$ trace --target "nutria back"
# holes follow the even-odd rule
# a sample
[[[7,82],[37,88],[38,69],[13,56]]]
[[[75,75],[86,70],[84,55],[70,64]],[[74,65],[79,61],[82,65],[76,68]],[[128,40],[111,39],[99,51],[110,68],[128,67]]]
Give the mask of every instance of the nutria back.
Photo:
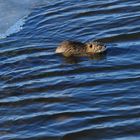
[[[85,53],[86,50],[85,45],[86,44],[76,41],[63,41],[58,47],[56,50],[56,53],[67,53],[71,55],[74,54]]]

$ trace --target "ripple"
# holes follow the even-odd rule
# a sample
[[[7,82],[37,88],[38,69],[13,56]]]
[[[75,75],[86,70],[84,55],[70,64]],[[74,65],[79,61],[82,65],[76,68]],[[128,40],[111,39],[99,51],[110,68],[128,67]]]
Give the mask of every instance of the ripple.
[[[1,139],[26,139],[69,140],[73,139],[78,140],[92,140],[93,138],[98,140],[105,139],[109,140],[138,139],[139,135],[140,111],[139,87],[140,83],[140,70],[139,55],[140,51],[139,46],[140,45],[139,38],[140,33],[139,28],[139,11],[140,5],[137,0],[131,1],[110,0],[108,1],[75,1],[54,0],[46,3],[42,1],[37,3],[32,1],[30,6],[27,0],[28,19],[26,17],[26,23],[21,31],[14,34],[6,38],[0,40],[0,98],[1,122],[0,135]],[[65,58],[55,54],[55,49],[61,41],[66,39],[71,40],[78,40],[83,42],[88,41],[95,40],[103,42],[107,45],[107,52],[103,55],[98,56],[78,58]],[[28,7],[34,7],[30,10]]]

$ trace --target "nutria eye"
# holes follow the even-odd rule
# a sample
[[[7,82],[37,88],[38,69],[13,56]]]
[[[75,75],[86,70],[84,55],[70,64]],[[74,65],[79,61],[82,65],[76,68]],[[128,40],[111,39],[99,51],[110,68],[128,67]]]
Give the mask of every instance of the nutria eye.
[[[92,44],[88,47],[92,48]]]

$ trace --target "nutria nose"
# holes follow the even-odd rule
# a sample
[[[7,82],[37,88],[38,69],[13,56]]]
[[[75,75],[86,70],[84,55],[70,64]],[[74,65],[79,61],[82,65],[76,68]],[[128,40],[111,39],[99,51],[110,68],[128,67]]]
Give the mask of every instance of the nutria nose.
[[[105,45],[102,47],[103,51],[107,50],[106,49],[106,46]]]

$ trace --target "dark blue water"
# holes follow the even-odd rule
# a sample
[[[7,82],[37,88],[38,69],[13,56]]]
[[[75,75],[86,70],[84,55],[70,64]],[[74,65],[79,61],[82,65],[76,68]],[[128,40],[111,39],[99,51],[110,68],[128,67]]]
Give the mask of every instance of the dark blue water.
[[[23,29],[16,33],[12,34],[6,38],[0,40],[0,139],[5,140],[92,140],[140,140],[140,49],[140,2],[137,0],[128,0],[124,1],[118,0],[107,0],[109,1],[91,0],[86,1],[78,0],[73,0],[69,1],[63,0],[52,0],[54,1],[34,6],[26,19]],[[99,40],[106,44],[108,48],[107,53],[101,56],[90,58],[85,57],[73,59],[64,58],[55,54],[55,50],[58,44],[65,39],[71,40],[75,40],[84,42],[90,40]]]

